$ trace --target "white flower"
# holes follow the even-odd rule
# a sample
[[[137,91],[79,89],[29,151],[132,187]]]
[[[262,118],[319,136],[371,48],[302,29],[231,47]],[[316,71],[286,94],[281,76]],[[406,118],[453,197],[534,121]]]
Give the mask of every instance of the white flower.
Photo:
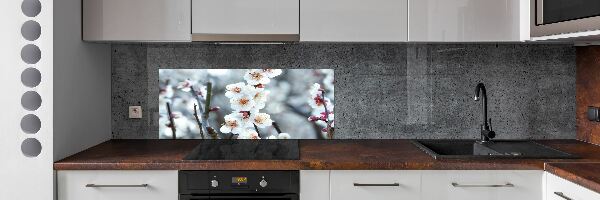
[[[280,69],[263,69],[263,70],[267,76],[269,78],[273,78],[282,74],[282,70]]]
[[[246,94],[245,94],[238,97],[231,98],[230,101],[231,107],[233,110],[240,111],[249,111],[254,108],[254,107],[256,104],[254,100],[254,97]]]
[[[251,113],[258,113],[258,110],[252,110],[250,111],[245,111],[239,112],[239,115],[241,119],[242,125],[242,127],[253,127],[254,115],[248,114]]]
[[[251,69],[253,70],[248,70],[246,74],[244,75],[244,79],[246,80],[249,85],[253,85],[253,86],[261,84],[267,84],[271,81],[270,80],[267,74],[261,69]]]
[[[254,114],[253,112],[253,122],[257,127],[262,128],[269,126],[271,126],[273,122],[271,119],[269,114],[263,113],[258,113]]]
[[[322,96],[321,85],[317,83],[314,83],[309,90],[310,97],[313,98],[317,96]]]
[[[268,97],[268,96],[270,93],[270,91],[269,90],[265,90],[262,88],[258,89],[257,88],[254,97],[253,101],[254,100],[256,104],[255,107],[257,109],[262,109],[265,107]]]
[[[278,139],[278,137],[274,135],[270,135],[272,136],[267,137],[267,139]]]
[[[220,130],[223,133],[231,133],[238,134],[244,131],[244,127],[240,113],[233,113],[228,115],[224,116],[225,122],[221,127]]]
[[[289,139],[292,137],[287,133],[281,133],[276,137],[279,139]]]
[[[269,139],[291,139],[291,138],[290,134],[286,133],[279,133],[281,134],[276,135],[278,136],[272,135],[266,138]]]
[[[242,132],[238,135],[238,139],[260,139],[257,132],[255,130],[251,129],[246,129],[246,130]]]
[[[308,102],[311,107],[315,109],[322,109],[318,111],[320,111],[324,109],[324,105],[327,104],[327,107],[328,111],[332,111],[328,109],[330,109],[332,108],[330,99],[328,98],[324,98],[320,96],[316,96],[312,98],[308,101]]]
[[[226,86],[226,91],[225,95],[226,97],[231,98],[243,95],[244,94],[248,94],[249,90],[255,88],[251,86],[248,86],[244,83],[242,82],[238,82],[240,83],[230,84]]]
[[[190,91],[192,86],[193,86],[193,83],[188,79],[183,82],[180,82],[177,87],[179,89],[180,89],[185,92],[189,92]]]

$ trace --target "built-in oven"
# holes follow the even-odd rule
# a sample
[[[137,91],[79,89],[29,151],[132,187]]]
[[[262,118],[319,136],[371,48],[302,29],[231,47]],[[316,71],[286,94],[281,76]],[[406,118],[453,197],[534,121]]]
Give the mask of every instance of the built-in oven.
[[[600,0],[531,0],[531,18],[532,22],[531,31],[531,36],[536,37],[581,32],[597,30],[600,30]]]
[[[210,199],[227,200],[299,200],[299,171],[179,171],[179,200],[206,200]]]

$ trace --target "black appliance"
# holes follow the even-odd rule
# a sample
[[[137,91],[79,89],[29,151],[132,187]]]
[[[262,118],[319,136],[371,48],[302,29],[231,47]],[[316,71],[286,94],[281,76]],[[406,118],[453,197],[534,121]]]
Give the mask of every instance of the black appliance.
[[[555,35],[579,32],[591,31],[600,29],[600,1],[596,0],[536,0],[531,2],[531,15],[532,19],[531,34],[533,37]]]
[[[248,200],[299,200],[299,171],[179,171],[179,200],[206,200],[210,199],[227,200],[237,200],[241,199]]]
[[[299,160],[299,151],[298,140],[201,140],[199,144],[188,155],[184,157],[184,160]]]
[[[536,0],[536,25],[540,25],[549,24],[568,21],[573,20],[581,19],[591,17],[600,16],[600,1],[596,0]]]

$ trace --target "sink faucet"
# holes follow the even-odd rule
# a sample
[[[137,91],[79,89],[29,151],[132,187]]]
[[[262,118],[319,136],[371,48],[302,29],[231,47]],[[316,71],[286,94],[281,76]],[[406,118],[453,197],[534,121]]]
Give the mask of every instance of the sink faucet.
[[[483,83],[478,83],[476,87],[474,99],[476,101],[480,101],[478,100],[482,99],[483,119],[483,124],[481,124],[481,142],[489,142],[490,140],[491,139],[495,137],[495,133],[492,129],[491,124],[491,119],[489,119],[489,123],[488,124],[487,109],[487,96],[485,87]]]

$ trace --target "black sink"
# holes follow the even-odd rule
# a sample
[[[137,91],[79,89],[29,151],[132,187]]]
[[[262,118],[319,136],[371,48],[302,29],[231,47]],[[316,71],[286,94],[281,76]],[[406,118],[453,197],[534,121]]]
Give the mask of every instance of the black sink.
[[[578,157],[568,153],[554,149],[532,141],[520,140],[496,140],[489,142],[482,143],[475,140],[413,140],[412,143],[436,159],[476,159],[480,158],[484,159],[491,158],[505,158],[528,159],[573,159]]]

